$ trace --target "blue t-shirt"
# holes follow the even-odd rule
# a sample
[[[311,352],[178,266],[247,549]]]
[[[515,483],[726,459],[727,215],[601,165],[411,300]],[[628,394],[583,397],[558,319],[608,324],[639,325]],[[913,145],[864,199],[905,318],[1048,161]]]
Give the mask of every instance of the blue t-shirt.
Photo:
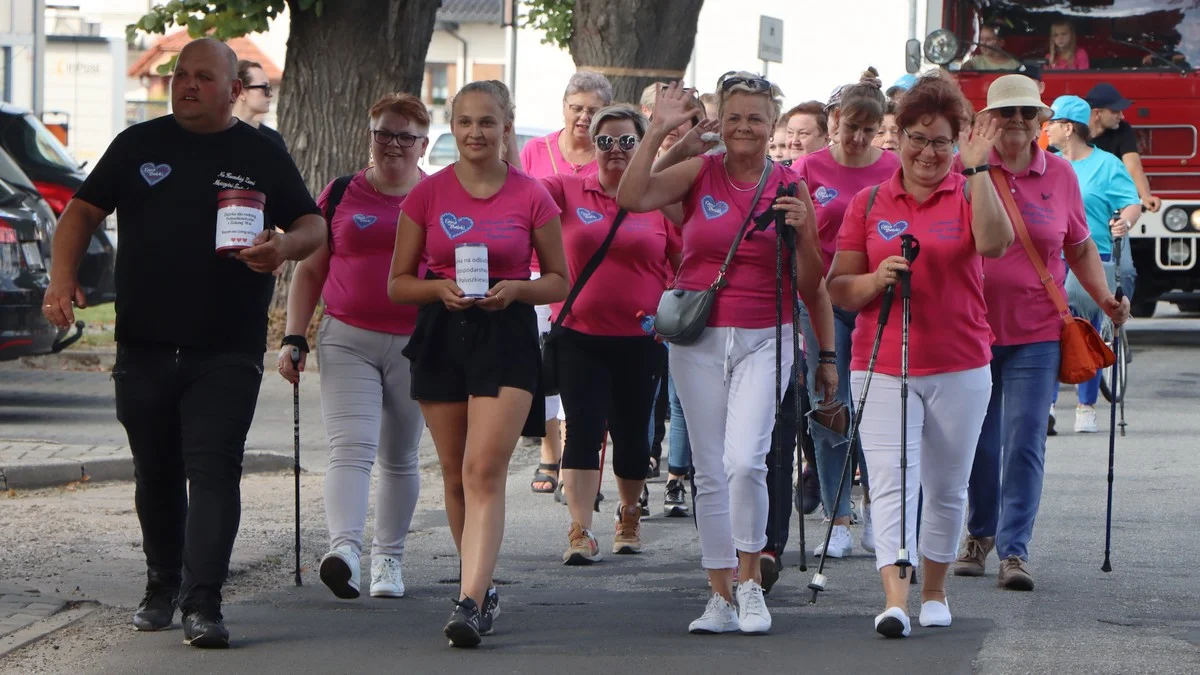
[[[1140,204],[1140,197],[1128,171],[1120,159],[1108,152],[1093,147],[1091,152],[1086,158],[1070,162],[1079,180],[1086,217],[1091,235],[1101,255],[1112,255],[1112,240],[1109,223],[1114,211],[1136,204]]]

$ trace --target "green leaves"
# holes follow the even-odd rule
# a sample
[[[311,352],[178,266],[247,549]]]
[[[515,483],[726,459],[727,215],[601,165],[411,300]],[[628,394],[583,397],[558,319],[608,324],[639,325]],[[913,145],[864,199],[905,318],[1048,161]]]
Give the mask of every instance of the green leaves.
[[[544,31],[546,36],[541,41],[545,44],[552,44],[563,49],[568,49],[573,33],[573,13],[576,0],[529,0],[525,3],[528,9],[524,22],[520,25]]]
[[[170,0],[164,4],[157,4],[135,24],[126,27],[126,39],[132,43],[139,32],[163,34],[173,27],[186,27],[190,36],[196,38],[208,35],[223,40],[240,37],[250,33],[266,31],[270,20],[279,15],[287,5],[286,0]],[[300,11],[314,11],[318,17],[322,14],[324,0],[295,0],[295,4]]]

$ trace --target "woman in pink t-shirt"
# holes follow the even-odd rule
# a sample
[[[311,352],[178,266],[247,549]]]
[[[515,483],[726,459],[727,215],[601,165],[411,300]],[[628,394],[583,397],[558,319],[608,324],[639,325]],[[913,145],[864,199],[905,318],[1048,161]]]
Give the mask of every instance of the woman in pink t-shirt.
[[[633,212],[649,212],[680,201],[684,202],[683,259],[676,285],[681,290],[709,289],[736,238],[744,236],[717,293],[706,327],[695,343],[673,345],[669,351],[670,367],[687,420],[695,474],[695,509],[701,544],[701,560],[713,591],[703,615],[689,626],[691,633],[768,632],[772,622],[763,598],[760,554],[765,545],[768,510],[766,457],[771,445],[777,376],[785,386],[792,361],[790,311],[783,312],[783,369],[776,373],[776,288],[781,282],[785,299],[793,295],[789,275],[776,279],[776,238],[773,222],[763,231],[741,233],[750,216],[770,217],[772,205],[786,213],[787,223],[797,231],[794,255],[799,256],[799,294],[813,308],[814,321],[821,329],[821,347],[833,348],[832,312],[821,281],[820,252],[807,189],[801,184],[801,198],[775,197],[778,186],[797,181],[793,171],[768,160],[765,152],[780,111],[780,90],[759,76],[738,72],[721,79],[721,133],[727,153],[692,158],[652,174],[655,155],[666,134],[691,114],[685,103],[687,95],[676,82],[660,93],[651,127],[620,183],[617,203]],[[836,370],[823,362],[818,379],[826,391],[836,391]],[[735,569],[738,577],[737,610],[733,609]],[[755,195],[760,181],[764,186],[756,202]]]
[[[403,354],[411,361],[412,395],[419,403],[441,460],[447,515],[461,562],[461,587],[456,607],[443,631],[455,647],[476,646],[490,632],[499,602],[491,581],[503,534],[505,489],[509,460],[524,426],[527,435],[537,435],[544,425],[540,399],[540,349],[533,306],[564,300],[568,289],[558,208],[540,183],[501,160],[501,147],[512,138],[513,108],[507,87],[499,81],[472,82],[461,89],[452,103],[452,126],[461,159],[416,186],[405,201],[399,222],[387,293],[394,303],[421,305],[413,335]],[[544,269],[538,280],[530,280],[529,263],[536,248]],[[480,297],[465,293],[481,285],[490,288]],[[422,257],[430,269],[423,277],[418,274]]]
[[[591,122],[600,170],[596,176],[552,176],[542,181],[563,212],[563,238],[575,297],[555,336],[560,391],[569,422],[562,464],[571,521],[564,563],[579,566],[600,560],[600,548],[592,532],[593,500],[600,486],[600,450],[607,434],[612,434],[612,461],[620,495],[617,524],[612,547],[613,554],[641,553],[639,502],[649,467],[650,443],[647,431],[665,363],[665,348],[642,329],[641,318],[654,313],[659,299],[679,264],[681,243],[672,224],[660,212],[630,213],[621,210],[614,199],[619,182],[646,128],[647,120],[631,107],[620,105],[602,109]],[[605,255],[588,279],[580,276],[615,226],[615,233]]]
[[[902,503],[899,432],[902,316],[898,299],[885,329],[859,432],[869,473],[877,562],[886,595],[886,610],[875,618],[876,631],[890,638],[909,635],[908,594],[911,583],[895,565],[899,549],[916,552],[918,499],[923,492],[920,550],[923,559],[921,626],[947,626],[951,619],[945,595],[945,576],[957,553],[972,457],[990,395],[990,332],[983,290],[982,258],[1002,256],[1014,237],[997,193],[984,171],[967,178],[951,170],[954,144],[962,124],[968,124],[968,104],[957,86],[947,78],[927,75],[902,98],[896,118],[903,132],[899,153],[902,167],[884,184],[860,191],[850,203],[838,239],[838,248],[829,277],[829,292],[836,306],[859,312],[852,348],[851,376],[855,399],[860,396],[878,322],[882,295],[910,267],[901,254],[901,234],[915,235],[922,251],[911,270],[911,312],[906,503]],[[999,129],[994,120],[959,150],[967,166],[981,165]],[[901,533],[901,508],[905,509],[907,528]]]
[[[1011,590],[1033,590],[1034,583],[1027,564],[1034,523],[1039,507],[1044,473],[1047,426],[1043,421],[1057,389],[1063,321],[1019,237],[1003,257],[983,262],[988,321],[995,338],[991,348],[992,396],[977,446],[969,486],[968,536],[953,569],[957,576],[983,576],[988,555],[994,547],[1000,562],[998,585]],[[1037,147],[1042,123],[1051,117],[1051,109],[1042,103],[1036,82],[1022,75],[1004,75],[989,87],[988,105],[978,119],[997,118],[1004,125],[987,162],[1002,171],[1004,189],[1011,191],[1038,257],[1053,276],[1058,292],[1065,298],[1066,261],[1099,305],[1121,324],[1129,303],[1118,303],[1108,288],[1104,266],[1089,232],[1078,179],[1069,162]]]
[[[419,493],[418,448],[424,425],[419,407],[408,395],[411,377],[400,357],[416,322],[416,308],[392,305],[386,298],[388,272],[395,240],[396,224],[405,197],[424,176],[416,164],[428,145],[429,114],[419,98],[399,92],[382,97],[368,112],[371,166],[328,185],[317,200],[331,227],[329,241],[296,267],[289,292],[286,332],[302,343],[319,298],[326,304],[318,335],[323,419],[331,449],[325,481],[325,503],[331,548],[320,563],[320,579],[340,598],[358,598],[363,527],[367,515],[372,467],[378,454],[380,477],[376,495],[376,519],[371,554],[371,597],[403,597],[401,566],[407,536]],[[277,358],[280,375],[294,383],[299,377],[286,345]],[[307,354],[302,350],[299,369],[304,370]]]

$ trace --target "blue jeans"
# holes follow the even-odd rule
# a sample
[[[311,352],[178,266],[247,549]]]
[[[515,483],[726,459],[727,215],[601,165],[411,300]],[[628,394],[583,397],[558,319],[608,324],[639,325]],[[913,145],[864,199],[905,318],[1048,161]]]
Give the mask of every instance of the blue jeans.
[[[830,505],[834,504],[838,489],[838,479],[842,476],[845,459],[851,443],[844,434],[838,433],[822,425],[810,411],[808,416],[809,428],[812,439],[825,514],[833,518],[848,517],[850,513],[850,500],[852,475],[847,475],[842,488],[842,498],[831,514]],[[838,384],[835,400],[845,406],[847,410],[852,410],[850,382],[851,338],[854,328],[857,314],[834,307],[835,318],[834,322],[836,343]],[[821,394],[816,389],[816,376],[819,354],[819,343],[807,309],[801,304],[801,326],[805,339],[807,374],[807,383],[813,411],[817,410]],[[864,486],[867,482],[866,462],[862,461],[861,448],[856,441],[852,450],[858,454],[858,463]]]
[[[670,417],[668,441],[668,473],[682,477],[690,475],[692,466],[691,449],[687,431],[687,426],[673,380],[668,373],[667,381],[670,410]]]
[[[1028,560],[1028,547],[1040,501],[1043,483],[1046,440],[1046,412],[1057,387],[1060,347],[1057,341],[992,347],[992,394],[977,446],[968,491],[969,500],[968,531],[974,537],[995,537],[997,554],[1001,560],[1013,555]]]

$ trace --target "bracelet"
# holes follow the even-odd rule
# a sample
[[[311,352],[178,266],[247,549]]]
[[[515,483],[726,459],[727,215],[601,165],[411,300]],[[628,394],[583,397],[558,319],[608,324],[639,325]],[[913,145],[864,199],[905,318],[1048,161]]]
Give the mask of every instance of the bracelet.
[[[303,353],[308,353],[310,350],[309,345],[306,339],[303,335],[286,335],[281,342],[281,347],[290,346],[296,347]]]
[[[835,359],[818,358],[818,363],[822,365],[836,365],[837,363]]]
[[[837,355],[836,351],[822,350],[818,352],[818,358],[832,358],[836,359]]]
[[[991,168],[989,164],[983,164],[978,166],[967,168],[962,171],[962,175],[966,176],[970,176],[988,171]]]

